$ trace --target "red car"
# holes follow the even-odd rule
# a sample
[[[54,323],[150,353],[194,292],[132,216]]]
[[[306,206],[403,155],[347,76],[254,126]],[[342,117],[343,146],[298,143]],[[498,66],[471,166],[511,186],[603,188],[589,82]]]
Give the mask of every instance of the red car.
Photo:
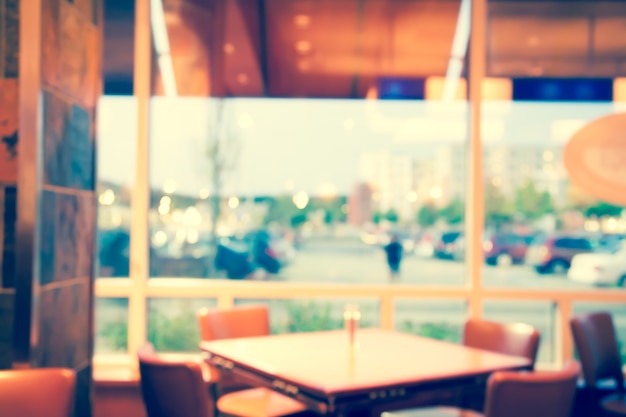
[[[513,233],[497,233],[486,237],[483,243],[483,247],[485,262],[490,265],[507,266],[516,263],[522,263],[525,259],[527,250],[530,244],[533,239],[533,235],[524,235]]]
[[[551,236],[538,236],[532,243],[527,252],[525,263],[535,268],[538,273],[548,273],[563,274],[569,269],[572,258],[577,254],[593,251],[598,245],[597,239],[579,235],[555,235]]]

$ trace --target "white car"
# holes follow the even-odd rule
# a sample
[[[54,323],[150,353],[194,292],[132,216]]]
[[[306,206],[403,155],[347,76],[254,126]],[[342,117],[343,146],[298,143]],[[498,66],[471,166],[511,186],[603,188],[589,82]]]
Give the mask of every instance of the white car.
[[[596,285],[617,285],[621,287],[626,287],[626,242],[623,241],[620,245],[617,245],[612,251],[587,253],[578,254],[573,257],[570,268],[568,271],[568,278],[574,281]]]

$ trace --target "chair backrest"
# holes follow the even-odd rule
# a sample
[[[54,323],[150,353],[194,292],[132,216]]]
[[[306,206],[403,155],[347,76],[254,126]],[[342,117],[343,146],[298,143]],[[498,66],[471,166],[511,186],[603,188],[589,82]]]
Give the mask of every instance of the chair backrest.
[[[192,362],[167,361],[158,357],[151,344],[147,343],[138,350],[138,355],[142,395],[148,417],[211,417],[213,409],[209,393],[203,379],[202,369],[200,364]]]
[[[261,305],[259,306],[240,306],[229,309],[212,309],[202,308],[197,313],[201,336],[202,341],[247,337],[264,336],[270,334],[269,317],[268,307]]]
[[[70,417],[74,415],[74,403],[76,387],[76,376],[74,370],[63,368],[39,368],[35,369],[11,370],[0,371],[0,414],[4,417]]]
[[[464,329],[463,342],[465,346],[506,354],[525,357],[531,360],[534,365],[540,341],[540,334],[537,329],[530,325],[522,323],[501,323],[477,319],[471,319],[466,322]]]
[[[569,417],[572,409],[576,393],[576,384],[581,368],[577,361],[568,361],[561,371],[537,372],[496,372],[489,378],[485,408],[485,417]]]
[[[623,379],[621,359],[612,318],[609,312],[594,312],[587,314],[579,315],[570,319],[570,324],[575,345],[581,362],[586,385],[590,387],[596,386],[599,380],[612,379],[616,382],[619,389],[623,389]]]

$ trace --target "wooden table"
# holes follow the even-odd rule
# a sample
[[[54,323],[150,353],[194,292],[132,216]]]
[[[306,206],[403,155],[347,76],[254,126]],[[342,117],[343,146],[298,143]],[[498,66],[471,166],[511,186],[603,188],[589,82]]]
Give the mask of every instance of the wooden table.
[[[378,329],[361,329],[357,332],[355,345],[350,347],[346,330],[292,334],[203,342],[199,345],[206,355],[208,363],[252,385],[267,387],[302,401],[311,409],[321,414],[346,415],[367,415],[372,410],[396,409],[412,406],[425,406],[446,404],[463,406],[466,401],[475,394],[482,396],[488,376],[494,371],[531,369],[530,361],[525,358],[503,355],[403,333]]]

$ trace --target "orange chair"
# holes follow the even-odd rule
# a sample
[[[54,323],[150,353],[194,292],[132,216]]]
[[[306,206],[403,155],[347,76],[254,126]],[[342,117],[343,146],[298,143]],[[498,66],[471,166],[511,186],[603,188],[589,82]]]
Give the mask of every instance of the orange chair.
[[[576,316],[570,319],[570,324],[574,341],[582,366],[585,384],[579,391],[580,403],[579,407],[585,409],[585,415],[590,416],[600,415],[609,416],[626,416],[626,391],[622,369],[622,364],[612,317],[609,312],[594,312],[587,314]]]
[[[305,405],[289,397],[265,388],[252,388],[232,379],[227,379],[216,370],[212,369],[211,374],[219,376],[216,408],[221,413],[242,416],[282,416],[305,412]],[[202,341],[247,337],[256,337],[270,334],[269,313],[266,306],[241,306],[230,309],[200,309],[197,314]]]
[[[13,370],[0,371],[0,415],[4,417],[71,417],[74,413],[74,403],[76,387],[76,378],[74,370],[62,368],[39,368],[35,369]]]
[[[261,305],[259,306],[241,306],[226,310],[201,308],[197,313],[197,316],[200,329],[201,341],[207,341],[245,337],[265,336],[270,334],[269,313],[266,306]]]
[[[485,410],[484,414],[468,410],[449,408],[418,409],[411,412],[383,413],[386,417],[402,417],[406,416],[423,417],[569,417],[572,409],[576,392],[576,382],[581,368],[577,361],[568,361],[561,371],[539,372],[496,372],[489,379],[486,393]]]
[[[529,359],[534,367],[540,340],[540,333],[533,326],[522,323],[502,323],[478,319],[470,319],[465,322],[463,337],[463,345],[469,347],[510,355],[525,357]],[[471,410],[443,407],[420,410],[414,410],[413,414],[417,417],[446,416],[469,416],[481,415]],[[482,397],[485,393],[477,393],[473,408],[479,409],[483,404]]]
[[[463,345],[465,346],[511,355],[524,357],[530,359],[534,366],[539,346],[540,338],[540,333],[533,326],[522,323],[502,323],[478,319],[469,319],[464,326]]]
[[[197,312],[197,317],[202,341],[208,341],[235,338],[265,336],[270,334],[269,312],[266,306],[259,305],[257,306],[240,306],[227,310],[201,308]],[[213,380],[219,381],[218,388],[218,395],[249,388],[251,386],[224,375],[220,375],[219,371],[211,367],[210,370]]]

